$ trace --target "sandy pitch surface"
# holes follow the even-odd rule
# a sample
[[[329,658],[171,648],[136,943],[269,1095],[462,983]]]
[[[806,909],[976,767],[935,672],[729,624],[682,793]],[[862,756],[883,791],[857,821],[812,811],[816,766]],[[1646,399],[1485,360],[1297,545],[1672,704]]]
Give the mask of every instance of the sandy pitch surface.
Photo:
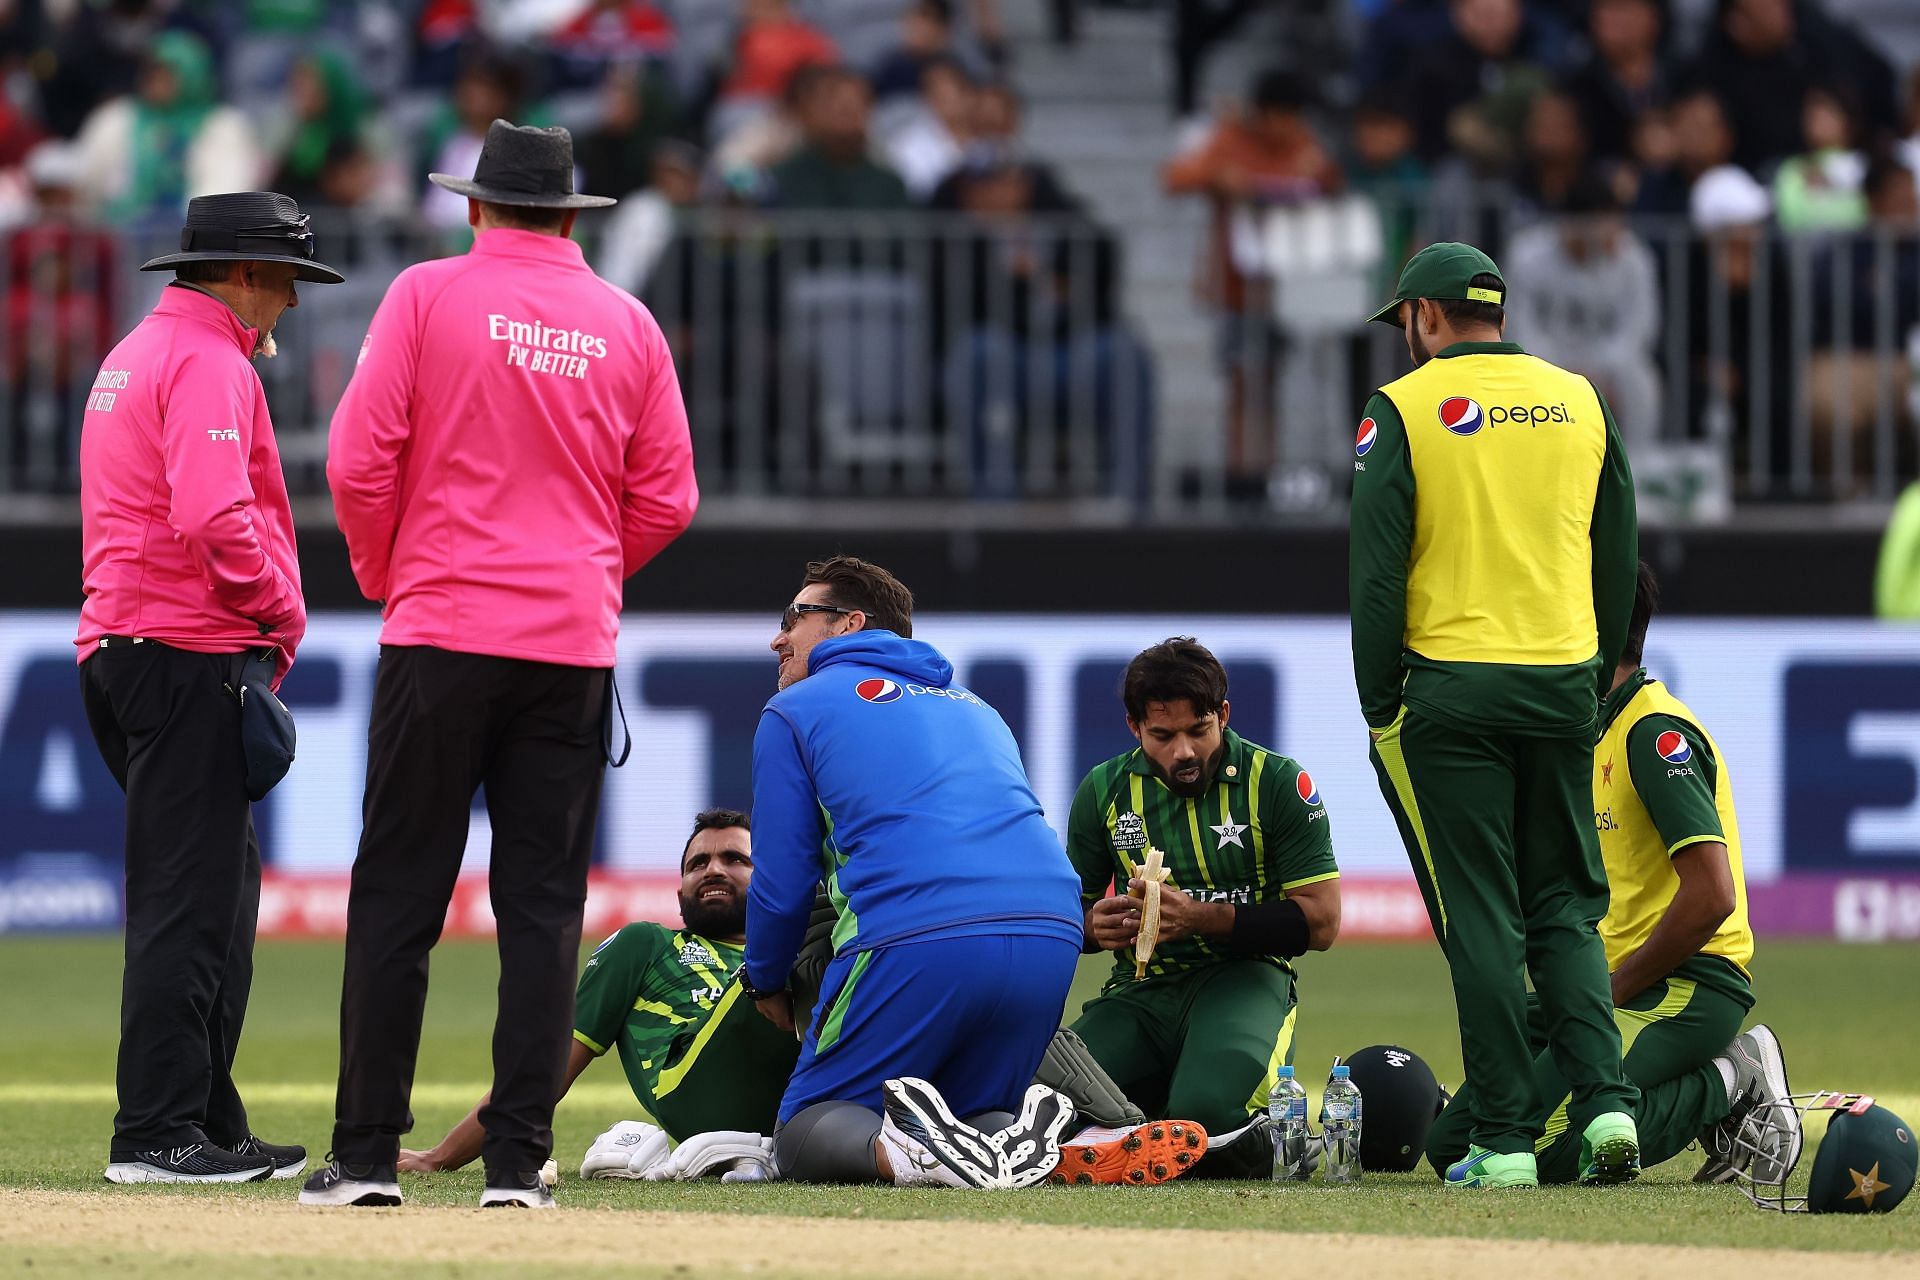
[[[1733,1275],[1745,1280],[1920,1276],[1920,1262],[1886,1256],[1441,1238],[1170,1229],[1141,1231],[980,1221],[820,1219],[753,1215],[585,1210],[538,1213],[419,1207],[320,1211],[284,1204],[151,1194],[0,1190],[0,1257],[30,1256],[35,1247],[161,1263],[170,1255],[297,1260],[306,1263],[394,1262],[561,1265],[582,1275],[602,1270],[855,1278],[955,1277],[1006,1280],[1086,1274],[1106,1277],[1195,1275],[1224,1280],[1272,1280],[1279,1265],[1291,1274],[1338,1273],[1409,1280],[1453,1280],[1472,1275],[1587,1278],[1657,1275]]]

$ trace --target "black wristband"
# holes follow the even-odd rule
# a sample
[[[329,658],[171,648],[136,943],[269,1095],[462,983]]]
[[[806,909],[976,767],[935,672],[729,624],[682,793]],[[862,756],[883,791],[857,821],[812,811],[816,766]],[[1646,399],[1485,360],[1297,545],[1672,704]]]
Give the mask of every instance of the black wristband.
[[[756,1003],[786,992],[785,987],[762,991],[753,986],[747,974],[746,968],[743,963],[738,971],[738,984],[743,997]]]
[[[1275,956],[1291,960],[1309,950],[1310,932],[1303,908],[1290,898],[1277,901],[1236,906],[1229,941],[1229,954],[1239,958]]]

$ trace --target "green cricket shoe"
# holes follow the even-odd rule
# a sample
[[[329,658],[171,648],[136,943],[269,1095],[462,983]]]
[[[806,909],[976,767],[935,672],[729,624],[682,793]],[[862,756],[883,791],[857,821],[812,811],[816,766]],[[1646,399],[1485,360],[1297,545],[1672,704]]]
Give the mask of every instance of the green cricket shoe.
[[[1579,1181],[1586,1185],[1611,1185],[1632,1181],[1641,1173],[1637,1127],[1632,1116],[1622,1112],[1610,1112],[1594,1117],[1582,1134]]]
[[[1445,1178],[1446,1186],[1465,1188],[1531,1188],[1539,1186],[1536,1159],[1533,1153],[1495,1153],[1479,1146],[1471,1146],[1465,1158],[1447,1167]]]

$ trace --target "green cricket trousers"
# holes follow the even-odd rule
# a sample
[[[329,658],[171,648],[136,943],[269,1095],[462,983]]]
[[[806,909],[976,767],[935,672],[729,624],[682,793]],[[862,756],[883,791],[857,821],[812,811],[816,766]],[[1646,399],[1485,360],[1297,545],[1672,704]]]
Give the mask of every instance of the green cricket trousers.
[[[1552,1100],[1540,1098],[1528,1035],[1528,977],[1539,996],[1549,1053],[1569,1088],[1575,1115],[1636,1110],[1637,1092],[1624,1076],[1603,948],[1596,927],[1610,901],[1592,815],[1592,741],[1584,738],[1541,737],[1494,730],[1461,731],[1405,706],[1391,726],[1373,732],[1372,760],[1412,863],[1435,933],[1451,969],[1467,1087],[1474,1093],[1472,1143],[1502,1155],[1534,1151]]]

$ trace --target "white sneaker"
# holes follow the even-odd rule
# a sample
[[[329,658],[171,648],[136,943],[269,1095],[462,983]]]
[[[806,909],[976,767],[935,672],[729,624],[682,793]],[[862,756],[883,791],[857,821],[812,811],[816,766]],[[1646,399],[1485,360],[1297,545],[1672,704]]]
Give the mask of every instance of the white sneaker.
[[[935,1087],[923,1080],[908,1077],[884,1082],[885,1107],[880,1139],[897,1186],[949,1186],[987,1189],[1005,1186],[1002,1154],[989,1136],[955,1118]]]
[[[481,1208],[512,1207],[536,1209],[554,1209],[556,1205],[552,1191],[539,1173],[500,1172],[488,1171],[480,1202]]]
[[[1073,1104],[1062,1094],[1043,1084],[1034,1084],[1026,1091],[1021,1112],[1015,1123],[993,1135],[992,1140],[1002,1155],[1002,1172],[1007,1186],[1018,1189],[1035,1185],[1046,1180],[1062,1160],[1062,1137],[1075,1115]]]

